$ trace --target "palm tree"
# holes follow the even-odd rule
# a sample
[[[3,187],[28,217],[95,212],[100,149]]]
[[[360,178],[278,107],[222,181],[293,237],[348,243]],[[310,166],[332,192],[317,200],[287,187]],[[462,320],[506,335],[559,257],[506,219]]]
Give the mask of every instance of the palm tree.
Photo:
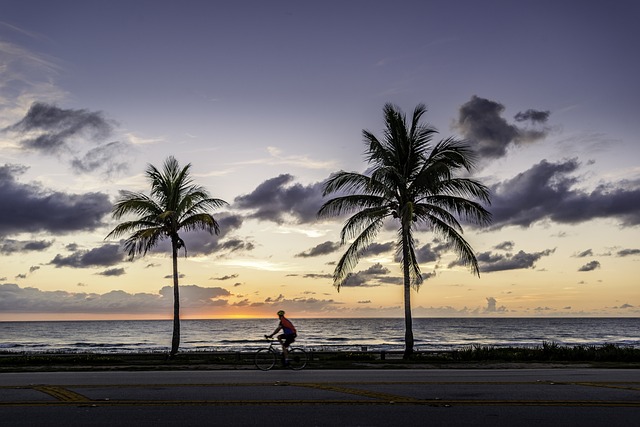
[[[208,211],[228,204],[223,200],[210,197],[206,189],[193,183],[190,173],[191,163],[182,168],[174,157],[170,156],[166,160],[161,171],[152,165],[147,165],[146,176],[151,186],[150,195],[122,190],[112,210],[113,219],[118,220],[127,215],[136,215],[137,219],[125,221],[116,226],[105,238],[117,238],[124,235],[129,235],[123,243],[131,261],[137,253],[143,256],[165,238],[170,239],[172,249],[174,304],[172,345],[169,355],[174,356],[178,351],[180,340],[180,333],[178,265],[177,264],[179,249],[183,248],[186,256],[187,252],[185,243],[179,235],[179,231],[205,230],[210,233],[219,234],[219,224]]]
[[[459,257],[462,264],[470,267],[471,271],[479,276],[478,262],[471,247],[462,236],[463,231],[459,218],[481,225],[490,224],[491,215],[480,203],[490,203],[488,188],[476,180],[453,175],[458,170],[472,171],[476,155],[467,143],[448,137],[434,145],[430,142],[437,132],[432,126],[420,124],[420,120],[427,108],[421,104],[416,107],[409,124],[402,110],[391,104],[385,104],[384,109],[385,129],[382,141],[364,129],[363,134],[366,150],[365,155],[370,167],[366,174],[342,171],[331,176],[324,184],[323,196],[338,192],[336,197],[323,204],[317,215],[322,217],[352,214],[345,222],[340,235],[342,244],[352,241],[336,266],[333,277],[334,285],[339,291],[357,264],[361,254],[374,239],[388,218],[398,221],[398,233],[396,250],[402,265],[404,282],[405,349],[404,358],[412,357],[414,343],[410,300],[412,287],[418,290],[423,280],[416,256],[414,236],[419,223],[447,242]]]

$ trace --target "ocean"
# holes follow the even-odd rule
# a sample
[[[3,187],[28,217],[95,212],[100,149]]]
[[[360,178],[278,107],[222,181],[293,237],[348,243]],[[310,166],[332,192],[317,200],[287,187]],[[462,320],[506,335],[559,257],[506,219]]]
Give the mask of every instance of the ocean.
[[[475,345],[502,347],[512,346],[525,347],[541,346],[546,341],[568,346],[612,344],[640,348],[640,318],[415,318],[413,324],[416,351],[438,351],[460,349]],[[125,353],[166,352],[171,347],[172,321],[137,321],[58,321],[0,322],[0,353],[39,353],[54,352],[77,353]],[[297,346],[316,351],[350,351],[366,349],[370,351],[398,351],[404,349],[404,320],[400,318],[372,318],[292,319],[298,330]],[[252,351],[264,346],[264,335],[272,333],[277,325],[277,319],[214,320],[181,320],[181,351]]]

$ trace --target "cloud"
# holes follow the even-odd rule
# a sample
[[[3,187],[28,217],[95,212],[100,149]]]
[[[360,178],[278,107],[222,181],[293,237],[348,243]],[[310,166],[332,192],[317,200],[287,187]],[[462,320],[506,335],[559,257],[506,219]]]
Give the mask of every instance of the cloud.
[[[109,277],[117,277],[126,274],[125,269],[123,268],[111,268],[113,269],[108,269],[102,272],[98,274]]]
[[[489,252],[480,253],[476,257],[479,263],[480,271],[484,273],[510,270],[534,268],[537,261],[544,256],[548,256],[556,250],[548,249],[540,252],[527,253],[522,250],[515,254],[497,254]],[[456,261],[450,264],[450,267],[460,265],[460,261]]]
[[[540,111],[529,109],[524,112],[520,112],[515,115],[514,118],[517,122],[529,121],[537,123],[545,123],[548,119],[551,111]]]
[[[364,250],[362,251],[361,256],[364,257],[371,257],[387,253],[393,250],[395,250],[396,246],[395,242],[389,241],[391,242],[381,243],[373,242]]]
[[[592,249],[588,249],[586,250],[578,253],[574,256],[580,258],[593,256],[593,252]]]
[[[125,255],[118,244],[109,244],[89,250],[79,250],[68,256],[57,254],[50,263],[58,268],[62,267],[83,268],[106,266],[111,266],[124,261]]]
[[[334,275],[326,273],[324,274],[311,273],[307,273],[302,276],[303,278],[320,279],[332,279]]]
[[[14,253],[18,253],[35,252],[44,250],[50,247],[53,243],[53,241],[38,240],[26,241],[20,241],[11,239],[7,239],[0,237],[0,254],[9,255]]]
[[[81,158],[76,157],[71,163],[72,168],[77,172],[82,173],[89,173],[102,168],[107,175],[110,175],[127,170],[128,166],[127,162],[124,160],[127,153],[128,145],[122,142],[115,141],[100,146],[90,150],[84,154]],[[123,159],[118,162],[117,159]]]
[[[237,278],[240,275],[236,274],[231,274],[233,275],[227,275],[219,277],[214,277],[210,278],[210,280],[214,280],[223,281]]]
[[[220,302],[215,301],[220,299],[228,297],[232,294],[227,290],[220,287],[202,287],[195,285],[180,285],[180,299],[181,307],[188,308],[197,308],[211,306],[219,306]],[[173,286],[165,286],[158,292],[162,297],[168,299],[173,299]]]
[[[64,291],[43,291],[32,287],[22,288],[14,284],[0,284],[0,311],[6,312],[55,313],[96,313],[101,314],[128,313],[167,313],[173,308],[173,295],[172,288],[168,286],[161,289],[158,294],[142,293],[132,294],[117,289],[104,294],[88,293],[75,293]],[[221,288],[206,288],[193,285],[181,286],[181,306],[185,308],[198,308],[215,307],[221,305],[220,299],[229,295],[228,291]]]
[[[601,266],[599,262],[594,260],[584,265],[577,270],[580,272],[587,272],[592,271],[599,268]]]
[[[32,104],[24,118],[3,130],[15,132],[23,137],[19,144],[25,149],[50,154],[61,154],[71,151],[71,141],[77,138],[94,140],[104,139],[112,133],[113,125],[103,117],[103,113],[83,110],[62,109],[54,105],[37,102]]]
[[[619,220],[623,226],[631,226],[640,225],[640,184],[627,181],[609,185],[600,185],[590,192],[575,189],[578,179],[570,175],[578,170],[579,164],[575,158],[561,162],[553,163],[544,160],[512,178],[492,186],[492,202],[491,211],[493,215],[492,228],[497,229],[507,226],[527,227],[539,221],[547,219],[563,224],[575,224],[599,218],[614,218]]]
[[[479,97],[474,95],[471,100],[461,106],[459,110],[459,116],[454,126],[462,133],[465,138],[474,144],[480,156],[484,158],[495,159],[505,156],[509,147],[523,143],[536,141],[543,138],[547,135],[547,129],[536,129],[522,128],[509,123],[502,117],[505,107],[500,103]],[[545,111],[528,110],[515,116],[517,121],[529,121],[535,124],[545,123],[550,113]]]
[[[498,307],[497,304],[497,300],[493,297],[486,297],[487,305],[485,309],[485,312],[489,313],[506,312],[506,307],[502,306]]]
[[[268,179],[256,187],[254,191],[248,194],[236,197],[234,201],[234,207],[239,209],[250,210],[249,217],[264,221],[270,221],[280,224],[291,222],[300,224],[314,222],[317,218],[317,213],[322,204],[322,183],[317,183],[307,186],[299,184],[292,184],[294,177],[288,174],[282,174],[274,178]]]
[[[350,273],[342,285],[342,287],[377,287],[384,283],[398,284],[403,282],[399,277],[385,277],[391,272],[388,268],[379,263],[375,263],[365,270],[354,273]]]
[[[618,257],[619,256],[622,257],[634,255],[640,255],[640,249],[624,249],[617,252]]]
[[[329,241],[326,241],[306,251],[299,253],[294,256],[299,257],[304,257],[302,258],[314,257],[324,255],[335,252],[340,246],[340,244]]]
[[[93,112],[82,109],[63,109],[47,103],[35,102],[31,106],[24,117],[16,123],[4,128],[2,132],[15,135],[19,147],[26,151],[31,151],[46,155],[53,155],[61,157],[71,156],[70,164],[73,171],[77,173],[90,173],[97,170],[102,170],[107,176],[127,169],[127,164],[130,144],[118,141],[106,142],[103,141],[112,135],[115,127],[115,123],[105,118],[102,112]],[[87,143],[96,145],[92,148],[84,148]]]
[[[494,249],[501,250],[509,251],[513,249],[515,245],[516,244],[512,241],[505,241],[495,246]]]
[[[439,249],[444,249],[440,247],[432,248],[431,244],[427,244],[417,249],[416,254],[417,261],[421,264],[431,262],[436,262],[441,257],[441,253]]]
[[[186,245],[187,252],[189,256],[196,255],[204,255],[217,254],[221,256],[232,252],[236,252],[242,250],[250,251],[255,248],[255,244],[250,241],[241,239],[234,237],[225,238],[241,227],[243,220],[241,216],[225,212],[220,214],[212,213],[218,223],[220,228],[220,235],[211,234],[203,230],[183,231],[180,235]],[[159,242],[157,246],[153,248],[151,252],[156,253],[171,253],[170,239],[165,239]]]
[[[107,195],[102,193],[87,193],[78,195],[44,189],[36,184],[21,184],[15,178],[25,173],[27,168],[23,166],[6,164],[0,167],[0,225],[0,236],[29,232],[48,231],[54,233],[67,233],[81,231],[91,231],[103,225],[102,218],[111,212],[111,204]]]
[[[283,309],[290,315],[297,317],[303,317],[306,313],[314,315],[325,312],[334,315],[337,307],[342,304],[332,299],[328,299],[306,298],[302,297],[298,298],[286,298],[283,294],[279,294],[277,298],[268,297],[262,302],[252,302],[245,300],[233,305],[247,306],[262,314],[276,313],[278,310]]]

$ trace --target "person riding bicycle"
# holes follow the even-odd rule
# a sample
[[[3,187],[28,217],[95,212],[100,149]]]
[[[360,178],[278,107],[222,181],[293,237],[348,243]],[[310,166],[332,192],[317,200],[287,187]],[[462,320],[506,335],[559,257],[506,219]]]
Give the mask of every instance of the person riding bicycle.
[[[288,365],[288,348],[290,344],[294,342],[297,335],[296,329],[290,320],[285,317],[285,311],[281,310],[277,312],[280,321],[278,326],[275,330],[271,335],[265,335],[265,337],[271,338],[281,330],[284,332],[276,337],[282,346],[283,350],[283,363],[285,366]]]

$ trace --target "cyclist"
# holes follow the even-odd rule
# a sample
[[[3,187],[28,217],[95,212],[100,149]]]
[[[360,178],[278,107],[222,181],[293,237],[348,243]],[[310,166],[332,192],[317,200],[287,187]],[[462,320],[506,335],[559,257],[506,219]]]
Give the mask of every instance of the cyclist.
[[[267,337],[271,338],[281,330],[284,332],[276,337],[282,346],[283,350],[283,365],[288,365],[288,348],[290,344],[294,342],[297,335],[296,329],[290,320],[285,317],[285,311],[281,310],[277,312],[280,321],[278,326],[275,330],[271,335],[264,335]]]

